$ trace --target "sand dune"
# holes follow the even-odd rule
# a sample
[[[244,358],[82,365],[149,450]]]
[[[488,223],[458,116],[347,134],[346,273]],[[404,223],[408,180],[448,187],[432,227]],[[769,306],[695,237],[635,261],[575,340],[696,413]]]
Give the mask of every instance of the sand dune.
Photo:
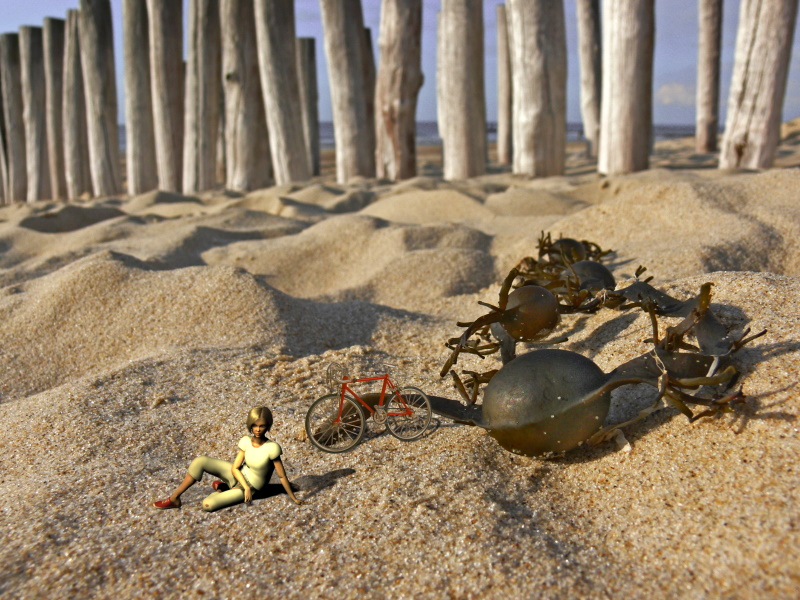
[[[629,273],[637,267],[632,262],[647,265],[652,273],[663,280],[703,272],[722,270],[760,270],[799,275],[797,236],[800,232],[800,207],[796,190],[800,184],[800,171],[789,169],[749,175],[737,174],[710,180],[695,174],[674,174],[667,171],[648,172],[644,175],[605,180],[591,186],[598,189],[601,202],[553,224],[552,230],[567,232],[572,236],[602,239],[605,246],[620,249],[617,258],[621,261],[629,260]]]
[[[694,155],[690,139],[657,145],[651,172],[602,179],[591,173],[592,165],[573,152],[566,177],[530,180],[498,171],[470,181],[446,182],[430,174],[399,183],[358,179],[343,187],[326,178],[248,193],[211,193],[193,197],[159,192],[66,205],[46,202],[0,208],[0,413],[2,421],[0,595],[4,597],[229,597],[241,590],[242,578],[273,596],[551,598],[796,597],[800,564],[798,451],[800,315],[800,174],[794,126],[788,123],[780,157],[787,169],[733,173],[704,168],[710,157]],[[324,369],[331,360],[346,364],[354,374],[373,374],[391,362],[397,380],[440,396],[457,397],[449,381],[437,375],[448,354],[443,342],[484,311],[477,301],[496,303],[500,279],[524,255],[535,255],[541,230],[595,242],[614,251],[610,264],[619,282],[644,264],[657,286],[682,299],[713,282],[713,309],[731,331],[769,330],[734,357],[747,402],[731,413],[691,424],[673,408],[662,408],[626,431],[630,452],[609,443],[548,460],[521,458],[504,451],[485,431],[440,419],[424,439],[404,444],[373,424],[366,442],[343,456],[319,453],[300,434],[306,409],[324,391]],[[273,438],[283,445],[285,465],[307,503],[296,508],[273,482],[269,497],[209,515],[199,508],[210,480],[189,490],[180,511],[157,512],[148,505],[173,489],[196,454],[231,459],[249,407],[266,403],[276,415]],[[605,309],[592,315],[565,316],[560,329],[571,337],[562,347],[584,354],[606,372],[649,349],[650,319],[640,312]],[[629,419],[654,399],[654,388],[630,385],[614,393],[609,423]],[[501,365],[494,354],[483,360],[464,355],[457,367],[484,371]]]

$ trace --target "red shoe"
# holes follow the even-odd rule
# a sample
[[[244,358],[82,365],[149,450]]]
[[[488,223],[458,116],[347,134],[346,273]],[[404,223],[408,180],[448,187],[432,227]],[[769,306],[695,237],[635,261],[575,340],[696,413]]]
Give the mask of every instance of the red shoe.
[[[163,500],[152,503],[154,507],[159,509],[163,509],[180,508],[182,503],[172,501],[170,496]]]
[[[229,485],[226,482],[218,480],[213,482],[212,481],[211,487],[216,491],[220,492],[225,491],[229,489]]]

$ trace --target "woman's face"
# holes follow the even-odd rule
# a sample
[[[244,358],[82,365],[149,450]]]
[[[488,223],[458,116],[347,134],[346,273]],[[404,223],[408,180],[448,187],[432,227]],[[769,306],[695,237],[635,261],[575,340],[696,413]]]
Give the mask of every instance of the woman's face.
[[[251,428],[252,433],[256,438],[260,438],[264,436],[267,430],[266,424],[266,420],[264,418],[260,418],[254,422]]]

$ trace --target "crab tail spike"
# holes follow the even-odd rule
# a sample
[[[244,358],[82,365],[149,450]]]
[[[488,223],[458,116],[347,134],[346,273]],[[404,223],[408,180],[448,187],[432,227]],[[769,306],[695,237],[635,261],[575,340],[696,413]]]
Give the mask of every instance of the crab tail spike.
[[[749,327],[742,335],[741,338],[733,343],[733,351],[735,352],[748,343],[766,334],[767,330],[765,329],[758,333],[745,338],[750,331]]]
[[[674,379],[673,383],[682,388],[695,388],[704,385],[715,385],[726,382],[733,378],[737,373],[736,369],[732,366],[729,366],[718,374],[710,376],[679,379]]]
[[[482,316],[475,320],[462,334],[460,338],[460,345],[464,346],[469,338],[477,331],[486,325],[499,321],[502,315],[501,313],[494,312]]]
[[[445,377],[457,360],[458,355],[460,351],[460,346],[456,345],[453,349],[453,351],[440,372],[440,377]]]
[[[687,407],[682,398],[684,395],[678,391],[669,387],[664,397],[667,402],[676,408],[687,417],[690,422],[694,419],[694,415],[691,410]]]
[[[492,311],[496,311],[498,312],[504,310],[500,308],[489,303],[482,301],[481,301],[476,302],[480,305],[484,306],[491,309]],[[462,326],[464,325],[459,325]]]
[[[648,299],[648,300],[642,302],[642,307],[648,314],[650,319],[653,332],[652,342],[656,345],[658,345],[660,340],[659,339],[658,323],[656,315],[656,306],[653,301]]]
[[[745,402],[745,397],[742,391],[738,390],[737,392],[713,401],[709,408],[699,413],[693,417],[692,422],[704,417],[714,416],[720,412],[731,412],[732,410],[731,405]]]
[[[471,402],[470,398],[461,380],[455,371],[451,369],[449,372],[454,382],[455,387],[458,392],[465,401]]]
[[[711,298],[711,288],[714,284],[710,282],[705,282],[707,283],[702,284],[700,293],[698,297],[698,307],[697,309],[700,314],[705,314],[709,307]]]
[[[507,305],[509,292],[513,283],[514,279],[518,276],[519,272],[515,267],[509,273],[504,280],[499,293],[499,300],[500,310],[505,310]]]

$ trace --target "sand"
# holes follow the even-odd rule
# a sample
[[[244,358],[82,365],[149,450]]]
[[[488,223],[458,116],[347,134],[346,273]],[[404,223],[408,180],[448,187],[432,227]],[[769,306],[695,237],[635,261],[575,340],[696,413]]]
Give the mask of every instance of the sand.
[[[240,194],[212,192],[195,197],[158,193],[63,204],[50,202],[0,207],[0,452],[0,595],[4,598],[229,598],[233,597],[336,598],[796,598],[800,583],[800,403],[798,396],[800,345],[800,151],[800,123],[786,124],[777,168],[762,172],[721,172],[713,168],[713,156],[694,154],[691,139],[657,143],[650,172],[600,179],[577,145],[570,146],[566,176],[535,181],[494,166],[486,176],[459,182],[443,182],[436,148],[420,152],[420,177],[399,183],[365,179],[337,185],[329,172],[310,182]],[[377,374],[387,362],[399,383],[455,399],[450,381],[437,375],[448,354],[443,342],[462,331],[454,324],[483,314],[477,301],[496,302],[500,280],[521,257],[533,254],[541,230],[594,241],[613,250],[610,265],[619,282],[644,264],[657,286],[682,299],[713,282],[713,309],[735,334],[749,327],[769,331],[735,356],[747,401],[733,413],[692,423],[666,406],[625,431],[627,451],[611,442],[544,460],[508,454],[483,430],[438,418],[421,440],[404,444],[373,423],[365,443],[342,455],[320,453],[302,438],[302,424],[308,406],[326,391],[323,372],[331,360],[347,365],[352,374]],[[305,504],[294,506],[274,479],[267,497],[209,515],[199,503],[211,490],[209,477],[185,493],[181,510],[157,511],[149,505],[174,489],[197,454],[232,459],[250,407],[270,405],[276,418],[271,437],[283,445],[285,465]],[[571,338],[560,347],[585,354],[606,371],[649,349],[650,319],[638,313],[606,309],[591,315],[565,317],[561,327]],[[653,388],[630,385],[615,392],[608,423],[629,419],[654,398]],[[458,368],[498,368],[500,359],[465,356]]]

